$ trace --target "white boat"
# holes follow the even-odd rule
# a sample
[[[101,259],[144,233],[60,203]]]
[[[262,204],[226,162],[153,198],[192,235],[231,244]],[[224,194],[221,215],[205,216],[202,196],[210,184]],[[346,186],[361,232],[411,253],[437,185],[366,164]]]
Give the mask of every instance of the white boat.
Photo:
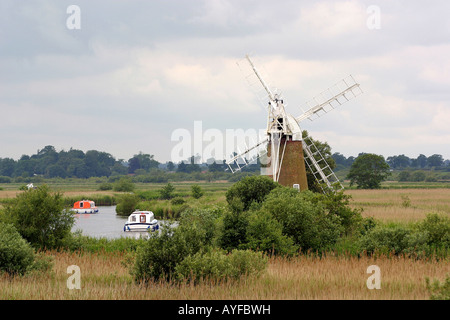
[[[127,221],[124,226],[124,231],[155,231],[159,229],[159,225],[158,220],[155,219],[153,212],[149,211],[135,211],[129,216]]]

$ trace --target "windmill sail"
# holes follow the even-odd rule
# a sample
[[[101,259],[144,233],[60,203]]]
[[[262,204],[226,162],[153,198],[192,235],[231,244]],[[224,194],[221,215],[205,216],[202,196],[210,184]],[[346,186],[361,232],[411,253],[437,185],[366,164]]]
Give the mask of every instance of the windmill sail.
[[[309,136],[303,138],[303,148],[305,156],[305,161],[310,171],[313,175],[321,187],[324,192],[325,192],[323,185],[327,186],[329,190],[335,190],[340,191],[344,188],[337,177],[334,173],[324,157],[323,156],[320,151]]]
[[[251,164],[256,163],[257,159],[266,154],[267,154],[267,144],[269,140],[269,137],[266,138],[259,142],[257,144],[234,156],[229,160],[225,163],[228,165],[228,169],[233,173],[234,173]]]
[[[305,104],[301,109],[303,110],[308,109],[304,113],[295,119],[300,122],[306,119],[313,120],[343,104],[361,94],[362,92],[360,86],[351,75],[350,75],[326,90]]]

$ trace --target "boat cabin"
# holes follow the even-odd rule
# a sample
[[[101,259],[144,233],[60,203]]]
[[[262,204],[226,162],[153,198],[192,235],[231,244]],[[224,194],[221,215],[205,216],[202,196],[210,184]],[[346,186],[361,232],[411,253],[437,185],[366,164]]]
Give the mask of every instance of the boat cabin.
[[[124,231],[131,231],[135,230],[138,231],[145,230],[149,230],[153,231],[159,228],[158,224],[158,220],[155,219],[153,212],[149,211],[135,211],[129,216],[127,221],[124,227]]]
[[[76,202],[75,202],[73,207],[71,210],[77,213],[94,213],[98,212],[98,208],[96,206],[94,201],[88,200],[81,200]]]

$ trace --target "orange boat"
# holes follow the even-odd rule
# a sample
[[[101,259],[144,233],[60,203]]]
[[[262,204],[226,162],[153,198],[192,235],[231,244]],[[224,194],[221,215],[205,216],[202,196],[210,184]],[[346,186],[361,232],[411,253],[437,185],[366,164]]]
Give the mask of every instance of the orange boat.
[[[73,208],[70,210],[76,213],[96,213],[99,211],[94,201],[88,200],[82,200],[75,202]]]

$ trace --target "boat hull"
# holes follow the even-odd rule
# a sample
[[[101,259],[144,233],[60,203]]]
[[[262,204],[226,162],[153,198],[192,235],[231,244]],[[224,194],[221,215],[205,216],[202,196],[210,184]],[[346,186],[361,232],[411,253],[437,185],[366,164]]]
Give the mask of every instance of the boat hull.
[[[92,208],[80,209],[82,208],[78,209],[73,209],[72,207],[71,211],[77,214],[87,214],[98,213],[98,208]]]
[[[148,231],[152,232],[159,229],[159,225],[158,224],[144,223],[126,223],[124,226],[124,231],[126,232],[139,231],[137,232]]]

